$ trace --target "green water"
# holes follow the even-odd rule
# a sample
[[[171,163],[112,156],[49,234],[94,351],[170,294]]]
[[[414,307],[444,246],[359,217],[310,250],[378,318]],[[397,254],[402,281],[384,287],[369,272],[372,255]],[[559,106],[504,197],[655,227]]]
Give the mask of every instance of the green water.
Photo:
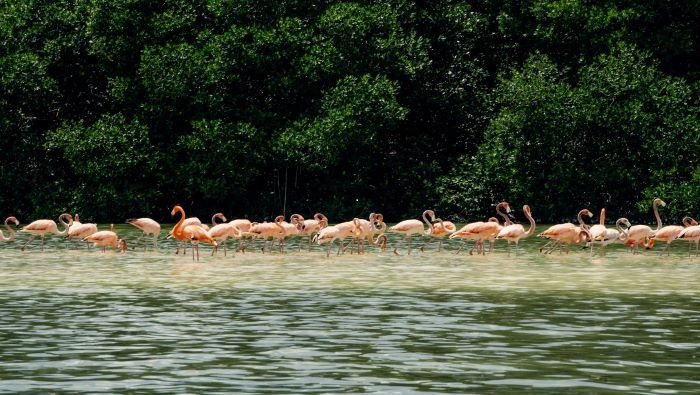
[[[569,255],[537,253],[543,241],[534,237],[521,243],[521,255],[508,257],[499,241],[496,252],[485,257],[456,254],[457,243],[438,253],[435,244],[410,257],[372,250],[364,255],[325,256],[324,250],[300,251],[293,241],[287,254],[264,255],[255,247],[245,254],[210,257],[210,248],[202,247],[200,263],[174,253],[175,244],[168,240],[158,251],[100,252],[52,239],[43,254],[36,245],[21,253],[17,242],[0,246],[0,393],[366,393],[389,394],[448,393],[576,393],[695,394],[700,388],[700,258],[688,258],[686,243],[677,242],[669,259],[652,250],[633,257],[621,246],[611,246],[605,258],[575,247]],[[133,229],[118,227],[119,234],[131,241],[138,235]]]

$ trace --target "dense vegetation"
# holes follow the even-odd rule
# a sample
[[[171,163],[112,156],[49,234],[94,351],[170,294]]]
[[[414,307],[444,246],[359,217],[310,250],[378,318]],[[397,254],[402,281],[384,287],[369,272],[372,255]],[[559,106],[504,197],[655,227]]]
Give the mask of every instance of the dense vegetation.
[[[220,210],[232,217],[269,219],[285,210],[309,214],[319,210],[338,221],[380,210],[390,222],[419,215],[424,208],[435,208],[444,219],[480,219],[493,213],[493,203],[505,198],[516,207],[528,202],[539,220],[554,221],[573,216],[579,209],[607,207],[610,218],[623,215],[651,222],[650,203],[655,195],[669,202],[663,217],[676,221],[685,214],[700,215],[700,7],[697,0],[662,1],[592,0],[371,1],[249,0],[75,0],[17,0],[0,2],[0,191],[0,213],[20,215],[23,222],[68,211],[96,221],[115,221],[136,215],[165,219],[174,203],[183,204],[189,213],[204,216]]]

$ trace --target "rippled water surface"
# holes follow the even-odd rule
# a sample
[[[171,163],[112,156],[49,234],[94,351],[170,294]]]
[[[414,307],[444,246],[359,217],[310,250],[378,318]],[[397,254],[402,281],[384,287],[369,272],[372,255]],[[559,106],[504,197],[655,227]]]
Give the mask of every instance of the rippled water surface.
[[[324,250],[299,251],[294,242],[287,254],[263,254],[255,247],[244,254],[210,257],[210,248],[202,246],[200,262],[173,253],[175,244],[163,242],[159,251],[102,252],[53,239],[42,254],[37,245],[22,253],[17,242],[0,246],[0,392],[219,393],[352,393],[412,394],[419,393],[618,393],[656,394],[697,393],[700,389],[700,258],[687,258],[687,244],[679,242],[668,259],[655,249],[633,257],[620,246],[612,246],[603,258],[576,247],[567,255],[537,253],[542,240],[534,238],[522,242],[520,256],[508,256],[499,241],[496,252],[486,257],[455,253],[458,243],[437,252],[435,243],[411,256],[395,256],[391,250],[326,257]],[[119,233],[131,241],[137,236],[136,231],[119,226]]]

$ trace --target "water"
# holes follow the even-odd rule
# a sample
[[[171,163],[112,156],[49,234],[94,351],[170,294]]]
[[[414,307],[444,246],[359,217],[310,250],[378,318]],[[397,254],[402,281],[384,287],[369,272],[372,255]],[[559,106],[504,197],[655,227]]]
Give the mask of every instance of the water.
[[[700,286],[700,258],[687,258],[687,244],[678,242],[669,259],[652,250],[634,258],[620,246],[612,246],[604,259],[574,247],[570,255],[541,255],[537,251],[544,241],[534,238],[521,242],[521,255],[508,257],[500,241],[495,254],[484,256],[455,255],[457,243],[438,253],[433,244],[423,253],[397,257],[390,251],[327,258],[322,250],[263,255],[256,250],[234,256],[209,257],[210,247],[203,247],[200,263],[174,253],[174,243],[163,242],[159,251],[100,252],[74,248],[54,238],[42,254],[36,246],[20,253],[17,243],[0,246],[0,393],[133,393],[367,393],[390,394],[448,393],[588,393],[689,394],[700,390]],[[118,227],[119,234],[132,241],[138,234],[130,228]]]

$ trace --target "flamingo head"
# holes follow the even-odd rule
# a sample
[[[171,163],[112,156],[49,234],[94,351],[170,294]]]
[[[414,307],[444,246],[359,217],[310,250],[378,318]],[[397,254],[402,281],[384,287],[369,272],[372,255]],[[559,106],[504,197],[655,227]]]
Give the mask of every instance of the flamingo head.
[[[666,205],[666,204],[663,200],[659,198],[655,198],[653,202],[653,205],[659,205],[659,204],[663,207],[667,206]]]
[[[583,209],[581,212],[582,215],[588,215],[586,216],[591,217],[593,216],[593,212],[592,214],[588,209]]]
[[[184,214],[184,209],[179,205],[175,205],[171,212],[171,216],[175,216],[176,213],[179,212]]]
[[[128,249],[126,240],[122,239],[119,239],[117,243],[118,245],[118,247],[117,248],[123,253],[127,251]]]
[[[17,226],[19,226],[19,222],[16,217],[12,216],[9,216],[5,221],[5,223],[12,222]]]

